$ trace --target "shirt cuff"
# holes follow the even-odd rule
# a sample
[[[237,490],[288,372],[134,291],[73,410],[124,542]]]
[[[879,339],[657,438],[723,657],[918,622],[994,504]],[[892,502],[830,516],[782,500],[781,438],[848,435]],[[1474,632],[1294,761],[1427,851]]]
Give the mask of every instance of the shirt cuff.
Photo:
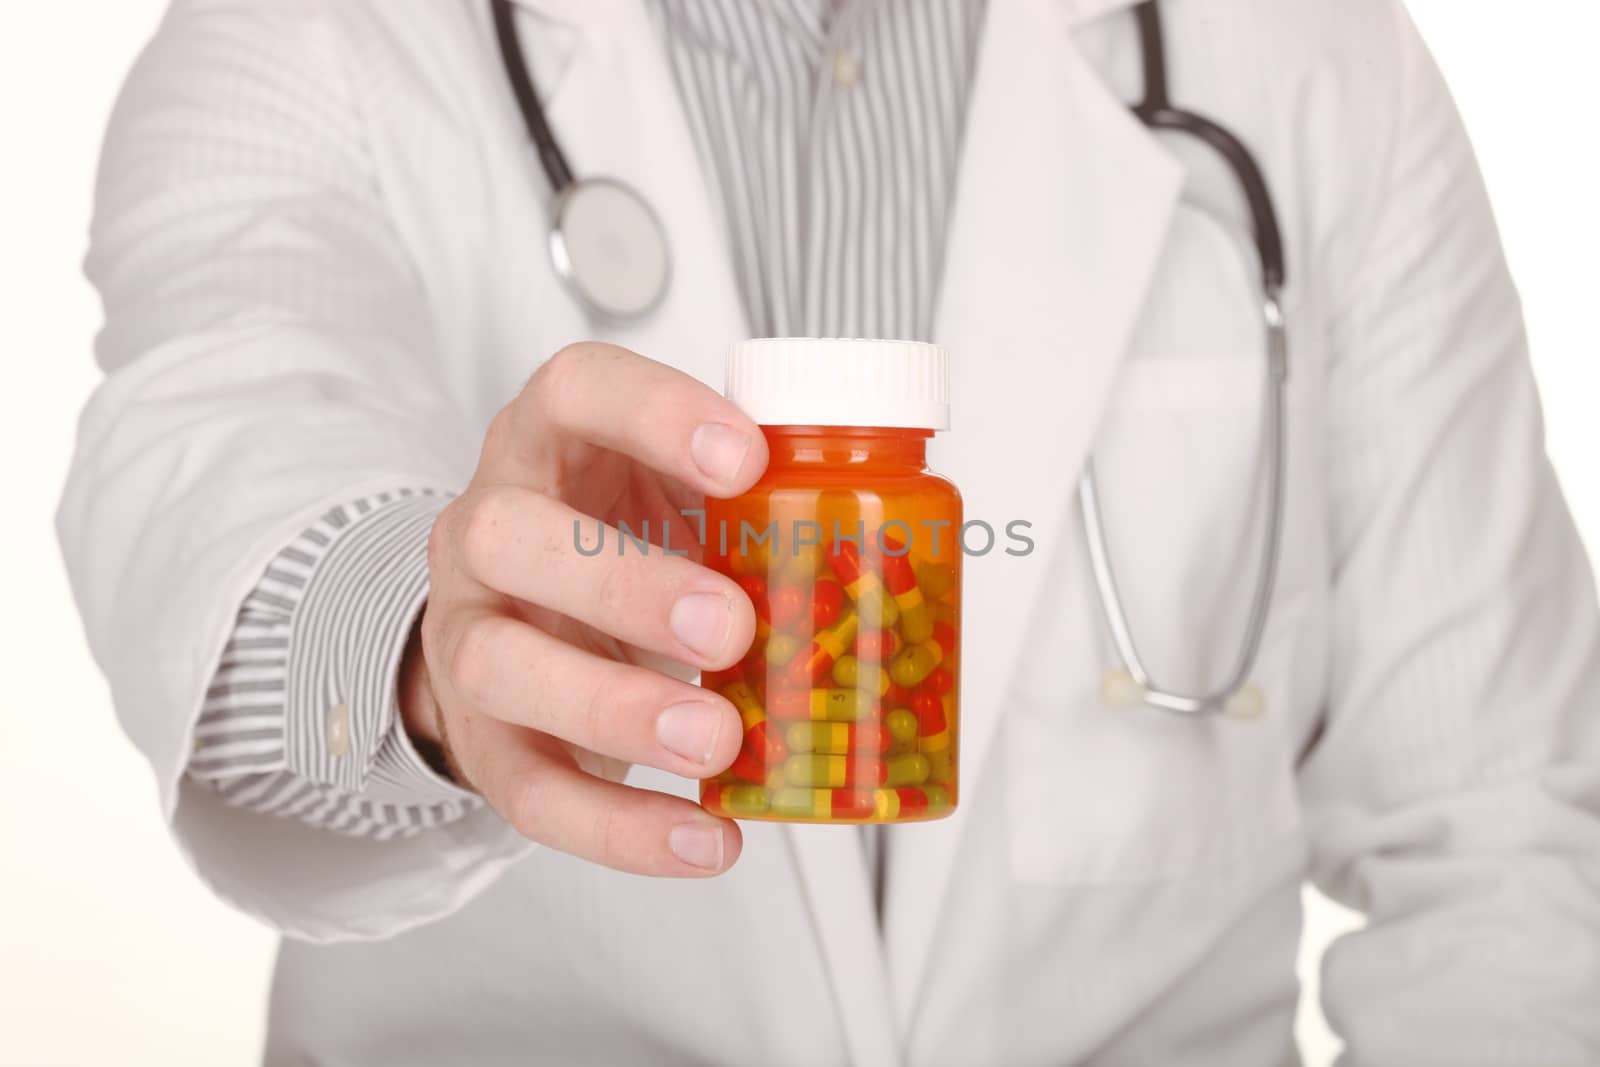
[[[286,720],[284,725],[285,767],[299,777],[375,803],[459,802],[472,796],[430,771],[398,724],[397,675],[410,632],[428,594],[427,542],[432,523],[448,501],[437,495],[403,497],[358,519],[331,513],[327,520],[338,532],[306,582],[304,594],[291,620],[287,664]]]

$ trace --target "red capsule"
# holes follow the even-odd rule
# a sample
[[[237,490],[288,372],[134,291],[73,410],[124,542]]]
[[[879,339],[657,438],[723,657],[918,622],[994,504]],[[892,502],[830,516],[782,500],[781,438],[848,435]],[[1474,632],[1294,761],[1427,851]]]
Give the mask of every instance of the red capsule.
[[[768,623],[772,622],[768,600],[767,584],[764,578],[756,575],[750,575],[737,579],[737,583],[750,599],[760,620]]]
[[[954,686],[954,680],[949,670],[942,666],[932,671],[921,687],[941,696],[951,692]]]
[[[883,706],[887,708],[903,708],[908,707],[913,695],[912,690],[892,682],[882,697]]]
[[[784,627],[800,618],[806,609],[806,596],[804,591],[799,585],[785,584],[772,588],[767,598],[769,619],[774,627]]]
[[[885,661],[891,658],[900,648],[900,639],[892,628],[871,628],[858,633],[856,638],[855,653],[858,659],[867,660]]]
[[[909,707],[918,720],[918,732],[920,736],[927,737],[941,733],[948,727],[942,698],[937,694],[924,689],[914,693]]]
[[[883,553],[882,568],[885,586],[892,595],[899,596],[916,587],[915,571],[904,544],[896,538],[888,536],[882,537]]]
[[[838,620],[842,609],[844,594],[842,586],[836,581],[824,578],[817,581],[812,590],[812,616],[813,626],[820,628],[831,626]]]

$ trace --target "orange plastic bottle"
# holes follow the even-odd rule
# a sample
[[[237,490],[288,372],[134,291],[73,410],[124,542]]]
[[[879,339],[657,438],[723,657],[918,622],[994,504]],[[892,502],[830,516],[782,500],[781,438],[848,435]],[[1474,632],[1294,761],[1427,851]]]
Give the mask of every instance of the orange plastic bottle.
[[[854,823],[915,821],[948,815],[958,801],[958,768],[961,498],[953,485],[926,468],[926,440],[948,425],[946,356],[937,346],[895,341],[770,339],[736,345],[730,360],[728,395],[762,426],[771,452],[768,469],[758,484],[738,499],[707,502],[706,564],[739,580],[758,610],[757,635],[747,656],[732,670],[705,674],[701,684],[725,695],[741,712],[746,737],[730,771],[701,785],[702,805],[717,814],[746,819]]]

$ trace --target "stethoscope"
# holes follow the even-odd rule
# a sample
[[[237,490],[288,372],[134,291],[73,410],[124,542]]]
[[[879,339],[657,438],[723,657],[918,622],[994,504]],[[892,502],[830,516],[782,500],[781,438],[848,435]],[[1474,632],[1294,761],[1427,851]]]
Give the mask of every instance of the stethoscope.
[[[1260,264],[1270,386],[1264,417],[1268,451],[1266,537],[1241,647],[1223,681],[1204,692],[1187,694],[1158,685],[1145,665],[1134,639],[1107,548],[1092,455],[1085,462],[1078,486],[1079,511],[1099,599],[1120,665],[1104,672],[1101,699],[1113,707],[1145,705],[1181,715],[1251,718],[1262,713],[1265,700],[1249,679],[1261,645],[1275,581],[1282,533],[1286,440],[1284,425],[1288,358],[1287,333],[1280,299],[1286,276],[1281,230],[1266,181],[1251,153],[1238,138],[1217,123],[1173,105],[1168,96],[1166,54],[1157,0],[1144,0],[1136,6],[1144,80],[1143,99],[1132,110],[1150,128],[1184,133],[1200,139],[1223,157],[1245,193]],[[555,270],[591,313],[608,320],[632,320],[646,315],[661,302],[670,284],[671,266],[665,232],[657,215],[635,189],[611,177],[575,177],[538,99],[515,25],[511,0],[490,0],[502,60],[524,123],[552,191],[549,251]]]

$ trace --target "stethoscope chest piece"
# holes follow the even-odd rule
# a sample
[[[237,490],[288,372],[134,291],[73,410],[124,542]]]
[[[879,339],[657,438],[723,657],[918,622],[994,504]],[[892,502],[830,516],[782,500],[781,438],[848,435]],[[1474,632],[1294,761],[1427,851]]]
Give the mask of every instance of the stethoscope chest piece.
[[[662,223],[641,195],[625,184],[610,178],[590,178],[570,182],[555,199],[548,247],[557,272],[583,302],[599,314],[616,319],[631,319],[648,313],[660,303],[670,284],[671,265],[666,235]]]

